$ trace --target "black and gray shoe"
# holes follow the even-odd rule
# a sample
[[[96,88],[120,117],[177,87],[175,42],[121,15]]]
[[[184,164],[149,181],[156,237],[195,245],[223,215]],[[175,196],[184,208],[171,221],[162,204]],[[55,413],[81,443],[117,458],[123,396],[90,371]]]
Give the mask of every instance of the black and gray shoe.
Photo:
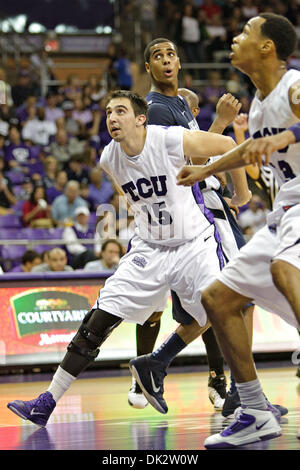
[[[163,383],[164,379],[167,374],[164,365],[159,361],[152,359],[151,354],[140,356],[130,361],[129,366],[132,374],[141,388],[143,393],[150,404],[158,411],[163,414],[167,413],[168,409],[167,405],[163,397],[164,389]]]
[[[215,410],[222,410],[224,403],[226,395],[226,378],[224,374],[221,374],[216,376],[214,373],[210,372],[208,383],[208,386],[209,398],[214,407]]]

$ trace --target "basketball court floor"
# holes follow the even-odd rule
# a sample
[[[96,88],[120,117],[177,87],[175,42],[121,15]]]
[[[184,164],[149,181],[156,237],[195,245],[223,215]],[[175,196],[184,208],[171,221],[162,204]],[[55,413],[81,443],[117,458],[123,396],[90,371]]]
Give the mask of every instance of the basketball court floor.
[[[165,416],[159,413],[149,405],[143,410],[137,410],[130,407],[127,402],[127,394],[132,378],[124,371],[115,376],[117,372],[87,371],[77,380],[59,402],[50,419],[46,428],[39,428],[28,421],[24,421],[7,409],[6,403],[14,399],[28,400],[34,398],[47,389],[51,375],[1,376],[0,381],[0,450],[162,450],[202,450],[205,437],[217,432],[230,423],[219,414],[215,413],[207,395],[207,372],[189,368],[173,368],[166,379],[165,386],[165,396],[170,410]],[[265,392],[271,403],[285,405],[289,410],[288,415],[282,419],[282,436],[272,440],[245,446],[245,449],[300,450],[300,439],[296,438],[300,427],[300,379],[295,376],[295,365],[294,367],[259,369],[259,375]]]

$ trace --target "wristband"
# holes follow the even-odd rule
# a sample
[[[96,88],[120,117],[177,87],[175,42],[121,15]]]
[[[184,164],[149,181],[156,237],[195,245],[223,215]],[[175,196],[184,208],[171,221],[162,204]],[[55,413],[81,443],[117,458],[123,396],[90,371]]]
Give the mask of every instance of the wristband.
[[[290,131],[294,134],[296,140],[296,144],[298,142],[300,142],[300,122],[288,128],[287,130]]]

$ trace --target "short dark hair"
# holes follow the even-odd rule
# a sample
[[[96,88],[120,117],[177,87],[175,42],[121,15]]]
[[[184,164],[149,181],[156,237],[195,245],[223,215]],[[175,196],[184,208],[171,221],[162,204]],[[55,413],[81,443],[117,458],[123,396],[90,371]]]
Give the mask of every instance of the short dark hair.
[[[133,108],[135,116],[141,115],[142,114],[146,116],[146,120],[144,125],[147,126],[146,125],[148,121],[148,105],[145,99],[138,94],[131,91],[125,90],[115,90],[110,93],[109,94],[107,98],[107,103],[111,100],[117,98],[125,98],[129,99]]]
[[[21,259],[21,263],[25,265],[27,262],[31,262],[32,263],[36,258],[40,258],[41,260],[41,255],[36,252],[37,251],[31,250],[27,250],[23,255]]]
[[[286,61],[296,48],[297,44],[297,37],[295,29],[291,22],[283,16],[272,13],[262,13],[258,15],[258,16],[266,20],[261,26],[261,32],[263,36],[270,39],[274,42],[278,59]]]
[[[104,252],[106,248],[109,243],[113,243],[117,245],[119,248],[119,252],[120,258],[123,254],[123,248],[120,242],[116,239],[108,239],[102,244],[101,248],[101,252]]]
[[[144,59],[147,64],[150,60],[150,48],[156,44],[168,42],[172,43],[174,46],[176,53],[178,53],[176,44],[171,40],[166,38],[158,38],[153,40],[146,46],[146,47],[144,51]]]

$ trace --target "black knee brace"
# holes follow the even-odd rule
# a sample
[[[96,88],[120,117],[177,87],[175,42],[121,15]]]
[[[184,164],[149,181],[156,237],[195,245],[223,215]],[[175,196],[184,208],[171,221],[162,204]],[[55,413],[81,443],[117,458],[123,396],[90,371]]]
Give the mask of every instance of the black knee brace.
[[[95,309],[90,311],[85,317],[78,331],[67,348],[68,351],[78,354],[92,361],[97,357],[100,351],[100,347],[112,332],[122,321],[120,318],[100,310]],[[97,311],[107,321],[99,321],[99,325],[97,325]],[[99,333],[95,333],[95,331],[99,331]],[[92,324],[92,330],[90,327]]]

